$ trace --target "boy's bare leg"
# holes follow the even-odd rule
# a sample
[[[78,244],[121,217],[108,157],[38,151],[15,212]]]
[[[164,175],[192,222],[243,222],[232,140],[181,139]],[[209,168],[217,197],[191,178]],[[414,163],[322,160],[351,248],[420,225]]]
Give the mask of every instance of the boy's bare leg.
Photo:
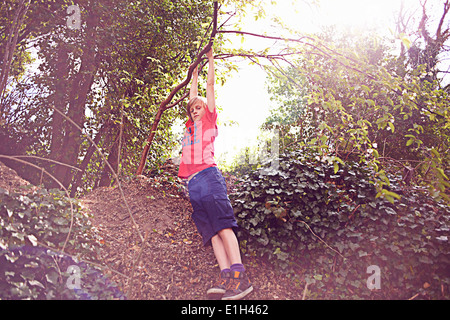
[[[239,244],[236,236],[234,232],[231,228],[227,228],[222,230],[217,233],[220,237],[227,255],[230,262],[230,265],[237,264],[242,264],[242,262],[239,248]]]
[[[211,240],[215,256],[221,270],[219,280],[217,284],[211,288],[207,290],[207,294],[210,299],[221,299],[226,292],[228,286],[231,280],[230,275],[230,268],[231,264],[227,254],[225,248],[224,244],[220,236],[217,233]]]
[[[215,255],[221,270],[221,281],[217,286],[210,288],[207,292],[208,296],[220,295],[222,300],[238,300],[243,298],[253,291],[253,288],[245,272],[245,268],[242,264],[238,241],[236,236],[232,229],[228,228],[220,231],[211,239]],[[228,269],[226,274],[224,269]]]
[[[230,261],[227,254],[224,244],[221,238],[217,233],[216,235],[211,238],[211,241],[214,253],[217,261],[219,265],[220,270],[229,269],[231,265]]]

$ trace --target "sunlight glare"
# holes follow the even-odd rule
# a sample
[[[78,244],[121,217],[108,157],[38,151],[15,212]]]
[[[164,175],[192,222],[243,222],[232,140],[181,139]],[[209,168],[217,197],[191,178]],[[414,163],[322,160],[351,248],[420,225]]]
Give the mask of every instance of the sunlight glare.
[[[400,10],[401,2],[403,1],[405,8],[413,6],[418,3],[418,0],[318,0],[318,5],[312,4],[311,1],[295,0],[297,1],[279,1],[268,11],[271,15],[281,17],[285,24],[292,26],[299,31],[310,33],[318,32],[322,26],[333,26],[365,28],[382,28],[387,29],[396,14]]]

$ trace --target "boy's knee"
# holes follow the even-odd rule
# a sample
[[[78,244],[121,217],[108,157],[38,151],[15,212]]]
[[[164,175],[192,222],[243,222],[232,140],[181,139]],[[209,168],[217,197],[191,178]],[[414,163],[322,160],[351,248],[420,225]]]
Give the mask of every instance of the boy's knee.
[[[221,237],[220,236],[218,232],[217,234],[212,237],[211,239],[211,243],[213,243],[217,241],[218,239],[219,241]]]
[[[234,233],[234,231],[230,228],[225,228],[227,229],[223,229],[218,232],[218,235],[221,237],[227,236],[231,234],[229,233]]]

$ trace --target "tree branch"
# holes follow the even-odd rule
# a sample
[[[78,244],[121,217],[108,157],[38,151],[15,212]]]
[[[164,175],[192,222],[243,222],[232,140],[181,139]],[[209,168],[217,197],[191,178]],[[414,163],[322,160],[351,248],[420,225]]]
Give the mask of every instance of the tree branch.
[[[290,42],[294,42],[302,44],[310,47],[319,53],[312,53],[318,55],[320,53],[324,55],[324,56],[333,60],[345,67],[353,70],[357,72],[365,75],[372,80],[377,80],[374,76],[356,67],[349,64],[346,64],[339,60],[335,57],[330,54],[331,53],[337,56],[343,57],[345,60],[349,61],[355,65],[360,66],[362,65],[356,60],[326,46],[322,44],[317,42],[317,39],[307,36],[303,36],[297,39],[293,38],[285,38],[277,36],[272,36],[264,35],[241,31],[231,30],[221,30],[217,33],[222,33],[246,35],[267,39]],[[290,54],[280,54],[276,55],[266,55],[265,58],[269,57],[274,58],[277,56],[284,56]],[[290,53],[291,55],[296,54],[300,54],[299,50],[298,52]],[[316,43],[318,44],[310,43],[311,41]],[[309,40],[309,42],[305,40]]]
[[[205,54],[211,50],[217,31],[218,9],[218,2],[215,0],[214,5],[213,30],[212,30],[209,42],[197,56],[197,58],[193,64],[189,67],[188,74],[185,80],[173,89],[169,95],[165,100],[161,102],[159,109],[155,116],[155,119],[145,146],[141,156],[141,158],[136,174],[140,176],[143,172],[151,145],[155,136],[157,129],[163,113],[168,109],[178,104],[185,98],[186,94],[184,94],[182,99],[179,100],[173,104],[170,103],[176,94],[183,88],[188,85],[191,80],[193,73],[195,69],[202,61]]]

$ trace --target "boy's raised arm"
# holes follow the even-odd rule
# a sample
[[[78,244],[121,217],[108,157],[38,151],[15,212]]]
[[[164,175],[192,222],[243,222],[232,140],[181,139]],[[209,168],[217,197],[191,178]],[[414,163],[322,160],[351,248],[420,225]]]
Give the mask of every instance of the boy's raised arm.
[[[192,83],[190,89],[190,99],[192,99],[198,96],[198,66],[194,69],[192,77]]]
[[[215,102],[215,94],[214,90],[215,78],[214,63],[213,50],[211,47],[211,50],[206,54],[208,58],[209,62],[208,70],[207,83],[207,90],[206,95],[207,101],[207,105],[210,112],[214,112],[215,107],[216,109]]]

